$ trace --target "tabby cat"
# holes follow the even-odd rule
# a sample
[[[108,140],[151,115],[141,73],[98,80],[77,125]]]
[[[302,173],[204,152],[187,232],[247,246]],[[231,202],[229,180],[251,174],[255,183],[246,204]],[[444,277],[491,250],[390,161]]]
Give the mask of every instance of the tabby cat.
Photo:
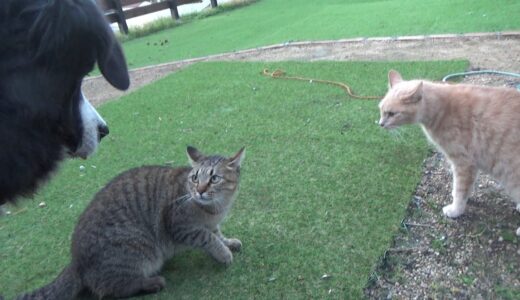
[[[164,262],[186,246],[202,249],[219,262],[226,265],[231,264],[233,259],[232,251],[239,251],[242,243],[237,239],[228,239],[222,235],[219,225],[229,210],[238,190],[241,163],[245,155],[244,147],[230,159],[220,156],[205,156],[193,147],[187,147],[187,153],[192,167],[143,166],[126,171],[116,177],[97,193],[92,201],[80,217],[72,237],[71,262],[53,282],[29,294],[20,296],[19,299],[74,299],[83,290],[89,291],[99,298],[110,297],[127,297],[142,293],[156,293],[165,287],[165,279],[158,274]]]
[[[460,84],[452,85],[419,80],[404,81],[398,72],[391,70],[388,75],[390,89],[379,105],[381,116],[379,123],[383,128],[390,129],[406,124],[419,123],[427,136],[444,154],[451,164],[453,175],[452,203],[443,208],[443,213],[450,218],[455,218],[463,214],[478,171],[480,170],[493,176],[501,183],[520,209],[520,92],[514,89]],[[520,236],[520,228],[515,232]]]

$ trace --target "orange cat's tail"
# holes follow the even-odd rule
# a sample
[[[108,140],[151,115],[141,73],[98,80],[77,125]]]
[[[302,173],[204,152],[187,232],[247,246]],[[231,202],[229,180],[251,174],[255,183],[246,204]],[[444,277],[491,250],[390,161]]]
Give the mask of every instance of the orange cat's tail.
[[[81,291],[83,287],[81,280],[78,274],[73,267],[70,265],[67,266],[53,282],[30,293],[21,295],[15,299],[20,300],[53,299],[60,300],[71,299],[75,299]]]

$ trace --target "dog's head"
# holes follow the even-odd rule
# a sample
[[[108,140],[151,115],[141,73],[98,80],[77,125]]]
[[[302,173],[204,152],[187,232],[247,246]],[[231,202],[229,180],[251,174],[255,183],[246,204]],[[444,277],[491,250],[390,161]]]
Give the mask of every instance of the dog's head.
[[[108,82],[118,89],[127,89],[129,85],[128,71],[123,53],[110,28],[93,0],[3,0],[0,4],[0,108],[0,114],[7,114],[11,111],[25,122],[32,122],[36,129],[56,133],[56,139],[49,139],[60,144],[70,156],[86,157],[95,151],[101,138],[109,132],[105,122],[81,92],[82,78],[92,71],[97,61],[99,69]]]
[[[109,132],[105,122],[83,95],[81,91],[82,80],[97,64],[104,77],[117,89],[126,89],[129,85],[128,71],[122,51],[104,17],[92,0],[0,0],[0,148],[0,204],[14,200],[21,195],[30,195],[38,186],[56,167],[58,162],[67,155],[74,157],[86,157],[95,151],[101,138]]]

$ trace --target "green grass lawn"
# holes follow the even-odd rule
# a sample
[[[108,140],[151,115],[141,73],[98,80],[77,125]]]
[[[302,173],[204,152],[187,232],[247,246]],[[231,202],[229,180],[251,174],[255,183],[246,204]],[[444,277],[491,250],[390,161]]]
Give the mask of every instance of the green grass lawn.
[[[151,299],[285,299],[358,298],[379,258],[390,244],[420,177],[422,162],[428,151],[426,140],[417,127],[407,127],[393,134],[380,129],[375,122],[379,118],[377,101],[350,100],[341,89],[330,86],[265,78],[258,73],[264,68],[282,68],[290,74],[349,82],[357,94],[383,95],[386,91],[386,73],[389,68],[397,68],[406,78],[419,77],[438,79],[450,72],[461,71],[467,67],[467,61],[450,62],[366,63],[330,62],[308,63],[287,62],[281,63],[202,63],[194,65],[100,108],[101,112],[110,125],[111,134],[102,142],[99,152],[87,161],[68,161],[33,200],[21,201],[18,207],[11,207],[13,215],[0,218],[0,290],[9,300],[18,293],[38,287],[51,281],[69,261],[70,235],[77,218],[97,190],[116,174],[131,167],[146,164],[186,165],[185,146],[192,145],[208,153],[232,154],[244,145],[247,149],[243,170],[240,194],[223,229],[224,234],[243,240],[243,251],[235,256],[234,264],[226,269],[201,252],[193,251],[176,257],[165,266],[163,273],[167,280],[167,288]],[[40,201],[46,201],[47,207],[37,208]],[[325,274],[331,275],[330,279],[320,279]]]
[[[360,37],[416,35],[448,33],[489,32],[520,29],[520,1],[514,0],[433,0],[429,1],[401,0],[376,1],[372,0],[327,0],[313,1],[291,0],[261,0],[256,3],[242,8],[229,11],[144,37],[125,42],[123,46],[131,68],[183,59],[292,41],[338,39]]]

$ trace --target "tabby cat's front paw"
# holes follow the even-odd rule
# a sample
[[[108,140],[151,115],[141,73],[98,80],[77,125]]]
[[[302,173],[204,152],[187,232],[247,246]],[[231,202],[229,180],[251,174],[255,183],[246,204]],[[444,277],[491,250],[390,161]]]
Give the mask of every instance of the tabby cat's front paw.
[[[240,251],[242,246],[242,244],[240,240],[233,238],[229,238],[231,239],[226,239],[224,242],[225,244],[231,251],[236,252]]]
[[[224,247],[220,253],[214,257],[217,261],[227,266],[231,265],[231,264],[233,260],[233,255],[230,250],[226,247]]]
[[[448,205],[443,207],[443,211],[444,215],[450,218],[456,218],[463,214],[465,209],[465,207],[463,206],[458,206],[452,203],[453,204]]]
[[[160,291],[165,288],[166,284],[164,277],[160,276],[155,276],[157,277],[148,278],[144,280],[143,279],[142,285],[143,283],[143,291],[147,293],[156,293]]]

